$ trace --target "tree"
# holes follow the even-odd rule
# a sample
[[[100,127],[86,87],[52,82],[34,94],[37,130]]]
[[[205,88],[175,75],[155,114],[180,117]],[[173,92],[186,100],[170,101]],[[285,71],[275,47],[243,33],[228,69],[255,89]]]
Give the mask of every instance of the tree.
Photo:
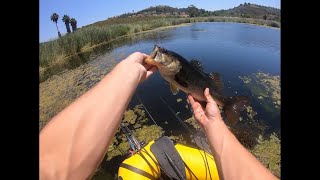
[[[57,24],[58,18],[59,20],[59,15],[57,13],[53,13],[51,16],[51,21],[53,21],[56,25],[56,26],[58,33],[58,37],[61,37],[61,34],[58,28]]]
[[[263,19],[266,20],[267,18],[266,14],[265,16],[264,14]]]
[[[72,29],[73,32],[77,31],[77,22],[75,18],[71,18],[70,22]]]
[[[62,19],[63,22],[65,23],[66,27],[68,33],[71,33],[70,26],[70,19],[68,15],[64,15]]]
[[[197,9],[194,5],[190,5],[189,7],[188,5],[187,11],[190,17],[194,17],[199,16],[199,14],[198,7]]]

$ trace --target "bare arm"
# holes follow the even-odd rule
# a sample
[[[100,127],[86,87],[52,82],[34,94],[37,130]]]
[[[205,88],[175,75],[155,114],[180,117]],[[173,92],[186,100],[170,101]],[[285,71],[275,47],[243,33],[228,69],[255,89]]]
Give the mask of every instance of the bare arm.
[[[100,164],[113,137],[119,125],[124,112],[138,84],[150,76],[153,72],[157,70],[156,67],[150,67],[147,65],[143,65],[143,60],[147,55],[139,53],[134,53],[120,63],[105,77],[93,88],[84,94],[52,119],[40,133],[40,151],[39,155],[40,165],[40,179],[88,179],[92,173]]]
[[[205,110],[190,94],[188,97],[194,111],[195,117],[200,123],[204,130],[206,134],[218,168],[219,175],[221,179],[231,180],[238,179],[236,180],[246,179],[276,179],[276,177],[255,158],[248,150],[244,148],[224,123],[221,117],[219,108],[216,103],[212,98],[209,93],[209,89],[207,87],[204,93],[207,103]]]

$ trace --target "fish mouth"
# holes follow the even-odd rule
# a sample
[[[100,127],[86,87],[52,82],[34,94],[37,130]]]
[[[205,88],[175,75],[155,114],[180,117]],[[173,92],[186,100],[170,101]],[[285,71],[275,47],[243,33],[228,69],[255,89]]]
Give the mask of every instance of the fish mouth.
[[[164,54],[167,53],[167,50],[157,45],[155,45],[153,50],[151,54],[150,53],[149,57],[144,60],[145,63],[157,66],[157,67],[161,66],[162,62],[163,64]]]
[[[155,45],[153,50],[151,54],[150,53],[150,58],[155,59],[159,51],[159,46]]]
[[[162,59],[159,57],[163,56],[161,55],[167,52],[167,51],[166,49],[159,47],[161,46],[155,45],[153,51],[150,55],[150,57],[156,61],[157,62],[158,62]]]
[[[153,50],[149,56],[150,57],[148,57],[143,61],[146,63],[150,65],[154,65],[158,67],[160,65],[159,62],[159,56],[160,52],[159,54],[161,48],[159,46],[155,45]]]

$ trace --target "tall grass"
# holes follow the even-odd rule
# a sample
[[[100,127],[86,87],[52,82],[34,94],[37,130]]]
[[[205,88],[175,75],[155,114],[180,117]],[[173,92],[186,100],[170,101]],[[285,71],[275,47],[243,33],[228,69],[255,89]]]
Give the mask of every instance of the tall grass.
[[[62,58],[82,51],[84,46],[86,47],[98,44],[103,42],[108,41],[117,37],[125,35],[129,33],[131,28],[127,25],[110,25],[112,26],[100,27],[90,27],[83,29],[81,29],[75,33],[68,34],[58,39],[48,42],[44,43],[40,45],[40,66],[44,67],[49,65],[55,61],[60,57]]]
[[[45,71],[52,71],[57,64],[61,67],[66,60],[66,57],[79,53],[95,45],[115,39],[119,37],[131,34],[166,26],[177,25],[185,23],[204,22],[229,22],[248,23],[276,27],[280,27],[280,23],[274,21],[257,19],[245,18],[212,16],[214,17],[179,18],[161,18],[157,17],[133,18],[120,18],[106,21],[98,22],[93,25],[87,26],[80,29],[76,32],[62,36],[61,38],[40,44],[39,47],[40,79],[44,79],[41,76],[47,72]]]

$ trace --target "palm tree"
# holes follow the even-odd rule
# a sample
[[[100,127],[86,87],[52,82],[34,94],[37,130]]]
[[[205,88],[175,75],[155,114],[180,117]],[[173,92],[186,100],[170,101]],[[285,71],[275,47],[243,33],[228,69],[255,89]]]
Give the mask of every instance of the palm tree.
[[[61,34],[58,28],[57,23],[59,16],[57,13],[53,13],[51,16],[51,21],[55,22],[56,23],[56,27],[58,32],[58,37],[61,37]]]
[[[75,18],[71,18],[70,22],[71,24],[72,30],[73,32],[77,31],[77,22]]]
[[[70,26],[70,19],[68,15],[64,15],[62,19],[63,22],[65,23],[66,27],[68,33],[71,33]]]

